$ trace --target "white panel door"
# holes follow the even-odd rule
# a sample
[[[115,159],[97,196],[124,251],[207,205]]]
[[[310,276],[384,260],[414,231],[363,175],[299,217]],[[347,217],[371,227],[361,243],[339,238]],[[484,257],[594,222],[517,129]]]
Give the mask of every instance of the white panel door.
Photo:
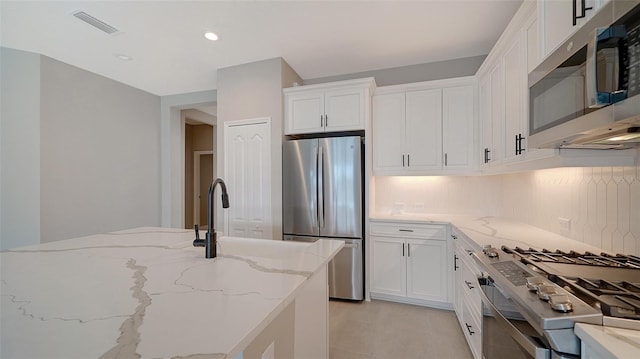
[[[374,173],[379,175],[386,171],[403,169],[403,159],[405,147],[405,93],[395,93],[393,94],[377,95],[373,97],[373,143]]]
[[[373,243],[373,264],[372,286],[371,291],[373,292],[401,296],[406,296],[406,275],[405,246],[404,239],[400,238],[377,236],[372,236],[369,237]]]
[[[439,89],[432,90],[412,91],[406,92],[406,126],[405,130],[406,146],[406,162],[408,170],[419,170],[438,169],[442,168],[442,91]]]
[[[449,277],[446,270],[447,258],[447,240],[407,239],[407,297],[429,300],[448,302],[448,287]]]
[[[338,131],[361,130],[365,129],[364,89],[358,88],[356,89],[346,89],[329,91],[325,92],[325,131]]]
[[[286,94],[286,116],[287,120],[286,127],[286,134],[295,134],[324,132],[324,92],[318,91],[316,92],[306,92],[290,94]]]
[[[475,162],[474,157],[474,95],[472,86],[461,86],[443,89],[443,113],[442,118],[443,128],[442,132],[443,142],[443,150],[445,154],[445,168],[467,168],[472,167]]]
[[[271,239],[272,235],[271,222],[271,204],[270,123],[270,119],[262,119],[255,121],[234,121],[225,123],[225,154],[225,180],[229,194],[230,207],[226,210],[227,226],[227,235],[234,236]]]

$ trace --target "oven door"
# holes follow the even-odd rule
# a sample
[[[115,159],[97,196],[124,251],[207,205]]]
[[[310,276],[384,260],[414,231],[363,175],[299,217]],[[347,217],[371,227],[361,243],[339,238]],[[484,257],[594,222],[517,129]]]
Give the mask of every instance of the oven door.
[[[551,358],[552,351],[546,342],[524,318],[513,304],[495,285],[489,278],[478,278],[481,289],[483,318],[482,319],[482,344],[483,358],[487,359],[502,358]]]

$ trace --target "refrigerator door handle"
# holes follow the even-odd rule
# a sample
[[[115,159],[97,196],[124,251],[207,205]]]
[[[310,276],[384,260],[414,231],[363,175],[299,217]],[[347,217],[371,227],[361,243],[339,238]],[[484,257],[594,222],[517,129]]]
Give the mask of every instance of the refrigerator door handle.
[[[323,147],[321,144],[318,148],[318,169],[317,173],[318,179],[318,204],[317,213],[319,228],[324,228],[324,170],[324,166]]]

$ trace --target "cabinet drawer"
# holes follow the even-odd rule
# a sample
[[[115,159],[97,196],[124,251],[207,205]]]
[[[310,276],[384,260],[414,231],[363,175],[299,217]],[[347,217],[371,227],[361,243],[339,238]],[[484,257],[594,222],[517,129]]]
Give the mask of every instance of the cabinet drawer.
[[[481,313],[481,295],[479,292],[481,289],[478,283],[478,279],[480,272],[473,263],[473,259],[469,256],[463,253],[463,258],[460,258],[460,266],[462,281],[459,285],[463,293],[465,293],[471,311],[479,316]]]
[[[482,358],[482,328],[480,324],[482,319],[475,314],[470,310],[471,308],[470,303],[466,302],[464,306],[463,318],[462,323],[463,327],[462,329],[472,351],[474,358],[478,359]]]
[[[443,225],[430,225],[410,224],[404,225],[396,223],[372,223],[370,226],[370,233],[377,235],[425,238],[446,240],[446,227]]]

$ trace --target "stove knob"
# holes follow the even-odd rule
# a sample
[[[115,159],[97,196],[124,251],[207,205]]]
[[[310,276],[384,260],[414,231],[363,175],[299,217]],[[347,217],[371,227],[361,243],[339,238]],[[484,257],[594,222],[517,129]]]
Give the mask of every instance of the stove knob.
[[[552,309],[559,312],[570,312],[573,310],[573,306],[567,294],[551,294],[549,297],[549,303]]]
[[[526,283],[527,287],[530,291],[537,292],[539,287],[545,284],[541,277],[527,277],[526,279]]]
[[[496,248],[492,248],[491,245],[487,245],[489,246],[484,246],[483,251],[487,257],[491,258],[495,258],[499,257],[499,254],[497,249]]]
[[[538,293],[538,298],[545,301],[549,301],[550,299],[550,295],[556,294],[556,291],[554,286],[548,285],[542,285],[538,287],[537,295]]]

